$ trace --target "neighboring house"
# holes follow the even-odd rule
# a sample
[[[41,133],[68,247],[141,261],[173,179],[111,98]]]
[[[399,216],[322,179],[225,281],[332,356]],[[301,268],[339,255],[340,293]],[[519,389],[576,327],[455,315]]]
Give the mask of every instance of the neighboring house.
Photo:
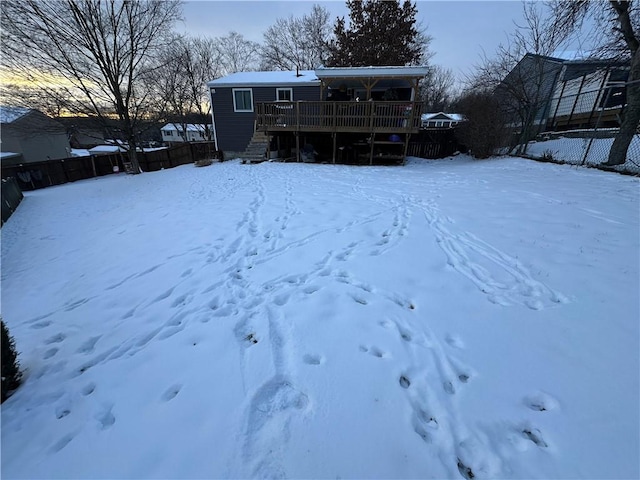
[[[460,114],[439,112],[437,113],[424,113],[421,117],[422,128],[426,128],[431,129],[431,128],[442,129],[452,128],[458,125],[463,121],[463,116]]]
[[[185,133],[185,129],[183,124],[175,123],[169,123],[161,128],[162,141],[167,143],[204,141],[207,140],[207,131],[211,131],[212,125],[196,124],[186,124],[186,136]]]
[[[626,104],[626,88],[625,83],[629,77],[630,66],[628,62],[622,62],[614,60],[579,60],[564,62],[550,101],[546,125],[546,130],[551,131],[586,128],[592,128],[619,127],[621,113]]]
[[[503,105],[512,115],[513,127],[522,128],[524,118],[529,120],[530,138],[542,132],[575,129],[614,127],[619,126],[621,113],[626,104],[626,89],[625,85],[629,72],[629,62],[604,59],[568,60],[531,54],[526,54],[504,79],[496,90],[497,94],[502,97]]]
[[[6,166],[22,163],[29,163],[69,157],[70,147],[65,127],[60,123],[37,110],[26,108],[0,106],[0,152],[19,154],[21,156],[2,156],[2,164]]]
[[[354,158],[365,157],[372,163],[374,158],[404,159],[410,135],[419,131],[422,104],[416,101],[419,88],[419,81],[427,75],[428,67],[385,66],[381,67],[343,67],[296,71],[240,72],[209,82],[212,104],[213,131],[219,149],[228,152],[248,152],[259,136],[254,133],[259,132],[264,135],[269,149],[274,148],[277,152],[292,151],[298,160],[301,151],[310,150],[312,144],[322,160],[336,161],[337,156],[350,155]]]

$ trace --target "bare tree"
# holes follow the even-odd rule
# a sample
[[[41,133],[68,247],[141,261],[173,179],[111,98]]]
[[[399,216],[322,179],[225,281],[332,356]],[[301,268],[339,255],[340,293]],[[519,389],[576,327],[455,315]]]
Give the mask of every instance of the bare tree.
[[[424,104],[425,111],[435,112],[444,111],[450,107],[456,94],[455,91],[455,78],[452,70],[435,65],[430,67],[429,72],[421,84],[421,88],[420,92],[422,100]]]
[[[221,52],[215,39],[209,38],[175,36],[161,55],[162,68],[150,73],[148,81],[157,89],[157,96],[163,100],[163,110],[166,114],[167,120],[182,128],[182,132],[186,135],[188,125],[195,117],[197,125],[203,125],[202,132],[208,140],[212,135],[207,125],[210,112],[210,102],[207,82],[220,76],[221,68]]]
[[[324,63],[328,55],[327,45],[331,34],[331,26],[329,22],[330,15],[327,9],[314,3],[311,13],[298,18],[291,16],[287,19],[281,18],[277,19],[274,25],[270,26],[264,34],[264,44],[262,50],[262,68],[267,70],[274,69],[289,70],[298,69],[302,70],[313,69]]]
[[[460,126],[457,134],[463,145],[467,147],[475,158],[483,159],[494,155],[505,143],[507,134],[505,129],[506,119],[498,98],[489,91],[471,90],[462,94],[455,102],[455,109],[464,115],[465,120]]]
[[[571,2],[554,0],[551,5],[557,26],[566,34],[573,34],[579,30],[586,18],[590,16],[594,19],[601,33],[598,53],[629,60],[630,69],[626,87],[627,105],[623,115],[620,129],[613,142],[606,164],[611,166],[625,163],[629,146],[640,125],[640,7],[637,0],[611,0],[607,2],[593,2],[585,0],[575,0]]]
[[[256,42],[245,39],[243,35],[237,32],[232,31],[227,35],[217,39],[218,48],[220,53],[220,61],[224,74],[230,74],[238,72],[256,70],[259,65],[259,57],[260,45]]]
[[[44,77],[51,77],[57,80],[57,88],[42,87],[42,94],[54,96],[64,103],[65,110],[72,114],[95,116],[108,126],[113,119],[126,140],[132,165],[136,172],[141,172],[136,155],[138,127],[151,108],[150,86],[144,81],[146,73],[157,66],[154,62],[165,37],[180,14],[180,2],[172,0],[159,2],[151,0],[122,1],[114,0],[65,0],[44,2],[35,0],[4,1],[1,11],[3,60],[13,72],[25,81],[36,83]]]
[[[547,14],[543,5],[532,2],[523,2],[523,24],[517,27],[506,43],[500,44],[494,56],[490,58],[485,55],[473,74],[467,81],[467,87],[481,91],[491,90],[495,93],[511,128],[516,130],[517,135],[512,138],[511,148],[517,147],[519,153],[525,153],[528,142],[540,129],[545,117],[545,107],[551,94],[555,79],[561,68],[561,61],[550,56],[566,41],[567,36],[555,23],[555,19]]]

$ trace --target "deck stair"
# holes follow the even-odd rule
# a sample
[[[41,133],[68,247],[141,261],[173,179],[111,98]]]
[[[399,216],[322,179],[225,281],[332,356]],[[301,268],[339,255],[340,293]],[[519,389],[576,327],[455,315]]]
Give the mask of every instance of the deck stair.
[[[266,132],[256,131],[241,157],[242,159],[242,163],[259,163],[265,161],[267,158],[267,150],[270,139],[271,138],[264,133]]]

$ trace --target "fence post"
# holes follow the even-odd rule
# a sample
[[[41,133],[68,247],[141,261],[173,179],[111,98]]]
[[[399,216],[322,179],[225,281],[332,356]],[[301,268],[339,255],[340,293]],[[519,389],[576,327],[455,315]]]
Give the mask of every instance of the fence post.
[[[608,88],[604,101],[602,110],[601,108],[599,114],[594,127],[594,136],[592,136],[586,149],[583,157],[581,162],[581,166],[585,164],[589,153],[593,143],[595,134],[597,131],[604,109],[609,99],[612,88]]]

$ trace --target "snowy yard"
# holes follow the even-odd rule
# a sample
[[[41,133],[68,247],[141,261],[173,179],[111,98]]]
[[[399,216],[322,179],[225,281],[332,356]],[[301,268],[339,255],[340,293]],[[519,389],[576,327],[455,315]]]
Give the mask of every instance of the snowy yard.
[[[27,193],[19,209],[2,229],[2,314],[19,348],[26,383],[2,406],[2,478],[510,478],[639,478],[640,189],[638,179],[602,171],[509,158],[474,161],[462,156],[433,162],[414,159],[402,168],[270,163],[243,166],[237,160],[199,169],[189,166],[135,176],[113,175]]]

